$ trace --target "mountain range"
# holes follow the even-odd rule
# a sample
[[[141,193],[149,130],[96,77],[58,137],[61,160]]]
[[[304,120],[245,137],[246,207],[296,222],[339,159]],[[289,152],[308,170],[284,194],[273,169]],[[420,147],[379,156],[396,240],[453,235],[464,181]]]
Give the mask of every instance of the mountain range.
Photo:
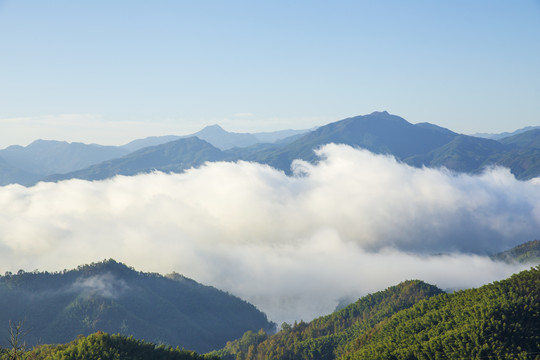
[[[56,181],[74,178],[93,180],[105,179],[117,175],[132,175],[154,171],[181,172],[209,161],[251,161],[270,165],[291,175],[291,161],[298,159],[318,161],[314,149],[329,143],[338,143],[368,150],[375,153],[392,155],[400,161],[416,167],[446,168],[455,172],[478,173],[492,166],[503,166],[509,168],[516,178],[524,180],[540,176],[540,129],[532,128],[497,140],[460,134],[430,123],[411,124],[401,117],[384,112],[375,112],[367,115],[353,117],[331,123],[313,130],[288,130],[271,133],[235,133],[227,132],[217,125],[212,125],[190,136],[164,136],[135,140],[123,146],[115,147],[39,140],[25,147],[12,146],[0,151],[0,186],[12,183],[31,185],[39,181]]]

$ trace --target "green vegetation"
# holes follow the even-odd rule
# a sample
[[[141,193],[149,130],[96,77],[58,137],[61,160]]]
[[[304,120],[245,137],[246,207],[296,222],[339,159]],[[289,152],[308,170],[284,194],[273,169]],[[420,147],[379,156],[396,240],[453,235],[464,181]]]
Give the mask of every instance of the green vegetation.
[[[152,343],[147,342],[120,335],[110,335],[106,333],[98,332],[86,337],[82,336],[67,344],[61,345],[40,345],[29,351],[17,354],[16,359],[41,360],[124,360],[129,359],[140,360],[218,360],[218,357],[207,355],[199,355],[194,352],[162,345],[158,346]],[[10,349],[2,349],[0,356],[1,360],[13,359],[13,355]]]
[[[67,343],[80,334],[86,335],[99,331],[128,335],[158,343],[163,343],[203,352],[221,348],[230,340],[238,338],[248,330],[269,329],[273,327],[264,314],[245,301],[209,286],[205,286],[178,274],[173,274],[166,277],[156,274],[138,272],[113,260],[81,266],[76,269],[57,273],[20,271],[16,274],[8,273],[0,279],[0,324],[7,324],[10,320],[16,323],[23,321],[29,332],[25,339],[30,346],[40,343]]]
[[[307,324],[302,322],[293,326],[285,324],[280,332],[271,336],[261,331],[257,333],[247,332],[241,339],[227,343],[226,347],[215,353],[226,360],[278,359],[313,359],[322,360],[339,359],[344,360],[369,359],[540,359],[540,266],[514,275],[508,279],[475,289],[461,291],[451,294],[443,294],[439,289],[419,281],[409,281],[381,292],[363,297],[354,304],[332,314],[315,320]]]
[[[504,261],[510,263],[519,263],[540,264],[540,240],[533,240],[517,246],[509,250],[493,255],[491,258],[495,260]]]
[[[442,293],[438,288],[420,281],[408,281],[383,291],[363,297],[356,302],[330,315],[318,318],[308,324],[301,322],[292,326],[284,324],[280,332],[272,336],[268,336],[262,331],[256,334],[248,331],[241,339],[227,343],[227,347],[215,353],[226,359],[244,360],[259,359],[333,359],[346,352],[351,342],[361,334],[370,329],[378,323],[399,311],[409,307],[421,300]]]
[[[512,276],[507,280],[452,294],[444,294],[419,303],[410,308],[396,314],[356,339],[351,352],[342,358],[348,360],[361,359],[540,359],[540,266]]]

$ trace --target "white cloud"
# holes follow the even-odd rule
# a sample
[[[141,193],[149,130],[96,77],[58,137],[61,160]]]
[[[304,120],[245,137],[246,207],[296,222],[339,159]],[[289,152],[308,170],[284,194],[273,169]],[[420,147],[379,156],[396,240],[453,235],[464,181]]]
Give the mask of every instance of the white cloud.
[[[179,272],[198,281],[228,291],[254,303],[277,322],[311,318],[332,311],[339,298],[383,289],[406,279],[419,278],[445,288],[471,287],[506,277],[521,268],[492,262],[488,258],[469,254],[503,250],[537,237],[540,226],[540,182],[518,182],[506,169],[493,169],[480,176],[455,175],[446,171],[413,168],[386,157],[344,146],[328,145],[318,152],[322,159],[318,165],[295,162],[297,176],[290,177],[267,166],[251,163],[213,163],[175,175],[157,173],[92,182],[73,180],[56,183],[42,183],[30,188],[14,185],[0,187],[0,260],[5,270],[32,269],[59,270],[112,257],[142,271]]]

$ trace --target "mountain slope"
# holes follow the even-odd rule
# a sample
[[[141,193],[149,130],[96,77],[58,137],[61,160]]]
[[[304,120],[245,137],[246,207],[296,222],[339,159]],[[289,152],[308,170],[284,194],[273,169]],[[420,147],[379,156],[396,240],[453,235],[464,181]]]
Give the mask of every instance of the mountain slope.
[[[424,126],[413,125],[400,117],[383,112],[375,112],[368,115],[354,117],[335,122],[321,127],[278,149],[270,149],[249,155],[246,160],[261,162],[290,173],[290,165],[294,159],[301,159],[311,161],[317,160],[313,150],[325,144],[332,143],[339,143],[367,149],[375,153],[391,154],[401,159],[418,154],[422,154],[433,150],[451,141],[457,134],[450,132],[446,132]]]
[[[0,151],[0,156],[4,158],[10,164],[26,171],[34,173],[42,176],[57,173],[69,172],[87,167],[94,164],[122,156],[127,154],[129,151],[113,146],[104,146],[92,144],[86,144],[74,142],[72,143],[48,140],[37,140],[25,147],[17,146],[11,146]]]
[[[529,131],[530,130],[536,129],[540,128],[540,126],[526,126],[528,127],[521,128],[516,130],[512,132],[494,133],[480,133],[472,134],[472,136],[486,138],[496,140],[500,140]]]
[[[225,130],[218,125],[212,125],[206,127],[199,131],[190,135],[178,136],[173,135],[163,136],[156,136],[133,140],[129,143],[121,147],[131,152],[139,150],[146,147],[160,145],[169,142],[184,138],[193,137],[197,137],[202,140],[204,140],[216,147],[222,150],[226,150],[236,147],[245,147],[254,145],[258,143],[273,143],[287,138],[293,136],[297,136],[309,130],[284,130],[271,132],[251,133],[239,133],[229,132]]]
[[[501,252],[490,257],[495,260],[504,261],[510,263],[519,263],[540,264],[540,240],[533,240],[517,246],[509,250]]]
[[[207,142],[194,137],[177,140],[160,145],[144,148],[117,159],[104,162],[78,171],[65,174],[59,174],[45,178],[46,181],[56,181],[73,178],[77,178],[89,180],[100,180],[119,175],[134,175],[153,171],[174,172],[181,172],[192,167],[196,167],[201,165],[207,161],[216,161],[221,160],[225,157],[222,152]]]
[[[509,150],[509,147],[494,140],[486,139],[463,135],[458,135],[450,142],[428,153],[410,157],[404,160],[411,165],[419,167],[423,166],[432,167],[445,167],[451,170],[462,172],[479,172],[487,166],[495,164],[498,157],[505,152]]]
[[[256,359],[312,359],[325,360],[334,359],[345,351],[350,341],[383,320],[391,316],[400,310],[410,307],[420,300],[442,293],[440,289],[420,281],[407,281],[395,286],[391,287],[386,290],[365,296],[354,303],[330,315],[318,318],[307,324],[302,322],[292,327],[284,324],[282,331],[269,337],[263,332],[255,333],[247,333],[240,339],[233,342],[229,342],[225,348],[215,353],[221,356],[225,360],[238,358],[247,360]]]
[[[540,149],[540,128],[536,128],[534,129],[501,139],[499,142],[507,145],[511,145],[520,148],[531,148]]]
[[[285,324],[279,333],[269,336],[261,331],[257,333],[247,332],[241,339],[228,343],[225,348],[213,353],[222,356],[224,360],[287,359],[303,360],[312,359],[324,360],[389,359],[478,359],[488,358],[505,359],[538,359],[540,354],[540,266],[514,275],[505,280],[473,289],[447,294],[432,286],[419,281],[410,281],[363,298],[341,310],[315,320],[307,324],[302,322],[291,327]]]
[[[201,352],[223,347],[227,341],[238,337],[248,330],[268,329],[272,327],[265,315],[249,304],[233,296],[176,274],[166,277],[155,274],[140,273],[122,264],[110,260],[102,263],[81,266],[77,269],[60,273],[26,273],[21,271],[15,275],[0,276],[0,323],[7,324],[10,319],[14,322],[25,321],[25,327],[32,330],[25,339],[31,344],[42,343],[64,343],[72,340],[79,334],[89,334],[99,330],[111,333],[130,335],[157,343],[165,343]]]
[[[540,268],[534,268],[514,275],[506,280],[483,286],[477,289],[466,290],[451,294],[438,296],[418,303],[412,307],[402,311],[382,322],[371,331],[356,339],[350,353],[341,358],[346,359],[431,359],[439,358],[468,359],[496,358],[501,359],[528,359],[537,358],[540,353]]]
[[[40,178],[38,175],[27,172],[13,166],[0,157],[0,186],[12,184],[30,185],[36,182]]]

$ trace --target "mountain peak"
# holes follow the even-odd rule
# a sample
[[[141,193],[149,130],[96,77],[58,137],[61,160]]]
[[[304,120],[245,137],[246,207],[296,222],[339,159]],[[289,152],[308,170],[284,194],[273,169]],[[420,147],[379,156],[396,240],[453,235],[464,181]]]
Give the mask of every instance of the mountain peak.
[[[215,124],[204,127],[199,133],[207,132],[222,133],[227,133],[227,131],[223,129],[220,125],[216,124]]]

